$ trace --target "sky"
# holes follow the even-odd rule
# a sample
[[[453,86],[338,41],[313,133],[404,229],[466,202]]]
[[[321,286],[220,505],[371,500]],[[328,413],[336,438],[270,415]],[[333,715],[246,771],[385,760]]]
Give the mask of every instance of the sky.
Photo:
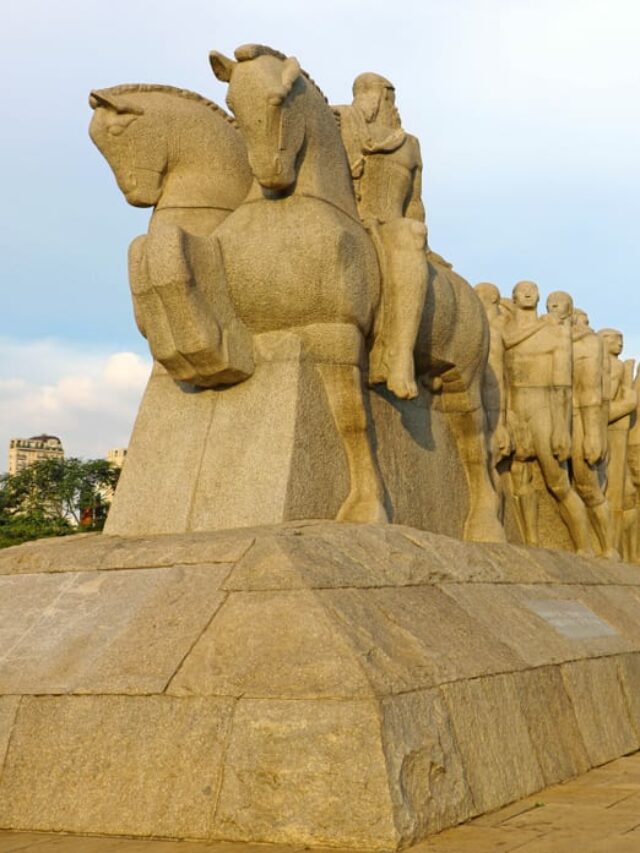
[[[0,333],[0,471],[9,437],[51,433],[61,436],[67,455],[103,456],[109,447],[126,446],[151,363],[147,347],[133,323],[126,270],[127,244],[146,229],[150,211],[128,207],[105,161],[88,138],[89,90],[129,82],[167,83],[190,89],[224,105],[225,87],[213,77],[208,62],[209,49],[231,54],[240,43],[261,42],[296,56],[334,103],[349,103],[353,78],[363,70],[378,71],[394,82],[404,127],[420,138],[425,169],[423,191],[431,245],[471,282],[494,281],[506,295],[518,279],[537,280],[544,298],[550,290],[567,290],[590,315],[594,328],[615,327],[625,331],[627,357],[640,357],[640,241],[637,233],[640,220],[640,4],[635,0],[375,0],[125,0],[3,0],[0,39],[0,145],[3,203],[0,207],[1,290]]]

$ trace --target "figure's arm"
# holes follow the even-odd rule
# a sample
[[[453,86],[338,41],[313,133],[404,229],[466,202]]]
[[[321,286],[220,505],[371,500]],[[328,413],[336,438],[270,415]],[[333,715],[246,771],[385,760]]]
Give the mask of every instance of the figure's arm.
[[[560,462],[566,461],[570,457],[571,447],[572,386],[572,344],[569,328],[559,327],[557,343],[553,351],[553,373],[551,393],[552,451]]]
[[[421,222],[425,222],[425,210],[422,199],[422,162],[419,143],[417,139],[410,137],[414,141],[416,154],[415,158],[416,162],[413,170],[411,191],[405,209],[405,214],[406,218],[417,220]]]
[[[634,360],[626,360],[624,367],[624,373],[619,386],[618,392],[615,397],[610,403],[609,418],[609,423],[614,422],[634,412],[637,404],[637,393],[633,386],[632,380]]]
[[[495,442],[499,457],[504,459],[512,452],[512,443],[507,424],[507,388],[504,353],[504,342],[501,329],[494,327],[490,329],[490,333],[496,343],[492,348],[490,365],[495,374],[499,395],[499,414],[495,436]]]

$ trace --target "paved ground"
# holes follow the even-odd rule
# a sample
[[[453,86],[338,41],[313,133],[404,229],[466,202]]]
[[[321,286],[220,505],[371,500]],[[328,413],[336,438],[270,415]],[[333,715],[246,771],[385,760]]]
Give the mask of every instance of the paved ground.
[[[640,752],[597,769],[571,782],[549,788],[527,799],[436,836],[411,849],[414,853],[563,853],[640,853]],[[300,853],[301,849],[276,845],[219,844],[78,837],[32,833],[0,832],[0,853]]]

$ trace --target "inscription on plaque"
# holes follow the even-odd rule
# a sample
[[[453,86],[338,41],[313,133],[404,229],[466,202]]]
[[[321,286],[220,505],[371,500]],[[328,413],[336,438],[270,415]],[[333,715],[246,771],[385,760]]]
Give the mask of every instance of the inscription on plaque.
[[[557,631],[564,636],[573,639],[588,639],[606,636],[613,636],[619,634],[615,629],[582,603],[577,601],[553,600],[533,600],[526,603],[528,608],[547,622]]]

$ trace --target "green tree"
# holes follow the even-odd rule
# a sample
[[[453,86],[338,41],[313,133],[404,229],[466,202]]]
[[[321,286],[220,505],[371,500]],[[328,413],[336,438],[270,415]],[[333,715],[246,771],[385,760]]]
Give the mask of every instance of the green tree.
[[[86,460],[70,458],[66,459],[46,459],[30,465],[17,474],[0,476],[0,548],[47,536],[57,536],[103,529],[111,497],[121,471],[104,459]]]

